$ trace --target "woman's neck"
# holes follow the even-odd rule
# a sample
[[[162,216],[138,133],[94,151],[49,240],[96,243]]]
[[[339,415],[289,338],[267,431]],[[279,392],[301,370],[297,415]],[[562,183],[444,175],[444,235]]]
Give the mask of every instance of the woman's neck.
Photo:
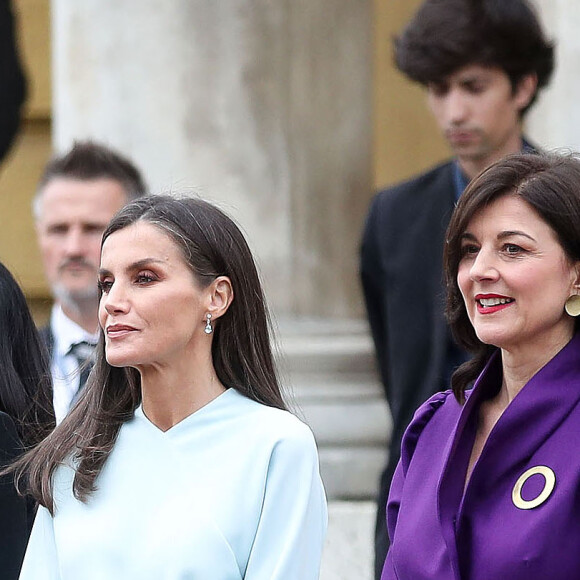
[[[573,337],[570,335],[565,335],[547,345],[543,344],[542,348],[516,349],[501,349],[503,377],[501,389],[496,398],[498,402],[501,401],[505,404],[504,408],[508,406],[521,390],[537,372],[547,364],[569,341]]]
[[[473,469],[482,452],[489,435],[504,412],[516,396],[535,374],[551,360],[568,342],[571,337],[562,335],[561,340],[550,341],[552,347],[547,349],[544,344],[542,349],[532,348],[507,349],[501,349],[503,378],[501,387],[497,395],[483,402],[479,410],[477,430],[471,456],[468,464],[464,489],[467,487]]]
[[[181,372],[173,367],[169,368],[156,367],[152,368],[140,369],[143,410],[148,419],[160,429],[166,431],[213,400],[225,391],[225,387],[219,380],[212,365],[194,372]]]

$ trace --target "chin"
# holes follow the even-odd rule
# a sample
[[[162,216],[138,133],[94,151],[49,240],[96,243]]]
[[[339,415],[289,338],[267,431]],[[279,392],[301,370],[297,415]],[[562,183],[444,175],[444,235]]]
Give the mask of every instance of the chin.
[[[126,364],[122,361],[121,361],[114,357],[106,357],[107,362],[111,367],[120,368],[126,367],[131,365]]]
[[[497,333],[483,332],[480,333],[476,332],[477,337],[482,343],[500,348],[506,343],[506,337],[503,335],[498,335]]]
[[[60,302],[66,305],[73,307],[81,303],[98,301],[98,291],[95,284],[91,283],[80,287],[70,286],[66,286],[62,284],[55,284],[52,289],[54,297]]]
[[[110,352],[111,349],[106,349],[105,357],[107,362],[110,366],[119,368],[126,367],[135,367],[135,357],[131,356],[126,353]],[[109,350],[109,352],[106,351]]]

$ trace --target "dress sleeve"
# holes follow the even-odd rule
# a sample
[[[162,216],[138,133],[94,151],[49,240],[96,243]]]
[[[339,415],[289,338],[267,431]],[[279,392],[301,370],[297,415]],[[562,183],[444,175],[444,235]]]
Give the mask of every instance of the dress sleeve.
[[[301,429],[276,443],[271,456],[267,475],[264,499],[257,531],[250,554],[244,580],[318,580],[322,549],[327,527],[327,508],[325,494],[319,473],[318,458],[315,442],[311,432],[305,425],[300,424]]]
[[[26,552],[22,569],[19,580],[61,580],[54,535],[53,522],[52,517],[46,508],[39,506],[30,538]]]
[[[395,471],[390,488],[387,506],[387,526],[390,544],[393,544],[396,531],[399,510],[405,484],[405,477],[419,439],[425,427],[429,422],[439,407],[443,405],[448,396],[453,396],[451,391],[438,392],[421,405],[417,410],[403,437],[401,448],[401,457]],[[384,567],[382,578],[396,578],[391,559],[391,550],[388,551]]]

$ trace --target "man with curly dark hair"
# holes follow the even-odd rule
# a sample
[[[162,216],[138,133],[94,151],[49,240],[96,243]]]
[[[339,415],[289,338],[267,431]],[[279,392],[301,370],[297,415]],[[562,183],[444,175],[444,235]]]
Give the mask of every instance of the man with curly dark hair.
[[[554,66],[554,44],[547,40],[532,5],[525,0],[426,0],[394,43],[396,66],[408,77],[426,88],[429,107],[455,157],[411,180],[379,192],[372,202],[367,219],[361,247],[361,275],[366,305],[383,384],[393,419],[393,428],[387,466],[381,478],[376,531],[375,576],[379,578],[389,543],[386,530],[385,509],[391,479],[400,456],[401,438],[417,407],[433,393],[448,388],[451,373],[466,356],[454,343],[444,318],[444,292],[441,260],[445,233],[454,205],[470,180],[492,163],[506,155],[533,148],[522,135],[522,119],[535,100],[539,90],[548,85]]]

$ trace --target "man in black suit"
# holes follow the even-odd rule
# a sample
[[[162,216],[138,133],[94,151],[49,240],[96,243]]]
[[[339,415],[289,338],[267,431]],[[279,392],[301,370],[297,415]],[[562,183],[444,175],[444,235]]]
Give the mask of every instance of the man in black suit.
[[[33,204],[37,235],[46,276],[52,290],[54,301],[49,325],[41,330],[41,336],[50,353],[53,384],[53,403],[57,423],[63,419],[87,377],[91,355],[98,337],[98,305],[97,274],[100,261],[101,236],[113,215],[127,203],[145,193],[145,186],[139,171],[131,161],[109,148],[93,142],[76,142],[69,152],[50,161],[41,178]]]
[[[526,0],[426,0],[395,43],[395,58],[398,68],[410,78],[426,87],[429,106],[455,157],[417,177],[378,193],[371,204],[363,235],[361,253],[361,277],[370,326],[376,349],[381,377],[393,419],[393,428],[387,465],[381,477],[375,541],[375,575],[379,580],[388,547],[385,510],[390,482],[400,455],[401,438],[416,408],[435,392],[448,388],[452,370],[467,358],[453,342],[444,319],[444,288],[442,278],[442,255],[445,233],[455,202],[470,180],[490,164],[504,156],[530,147],[522,136],[521,119],[534,101],[538,90],[548,84],[553,68],[553,45],[547,41],[534,11]]]

